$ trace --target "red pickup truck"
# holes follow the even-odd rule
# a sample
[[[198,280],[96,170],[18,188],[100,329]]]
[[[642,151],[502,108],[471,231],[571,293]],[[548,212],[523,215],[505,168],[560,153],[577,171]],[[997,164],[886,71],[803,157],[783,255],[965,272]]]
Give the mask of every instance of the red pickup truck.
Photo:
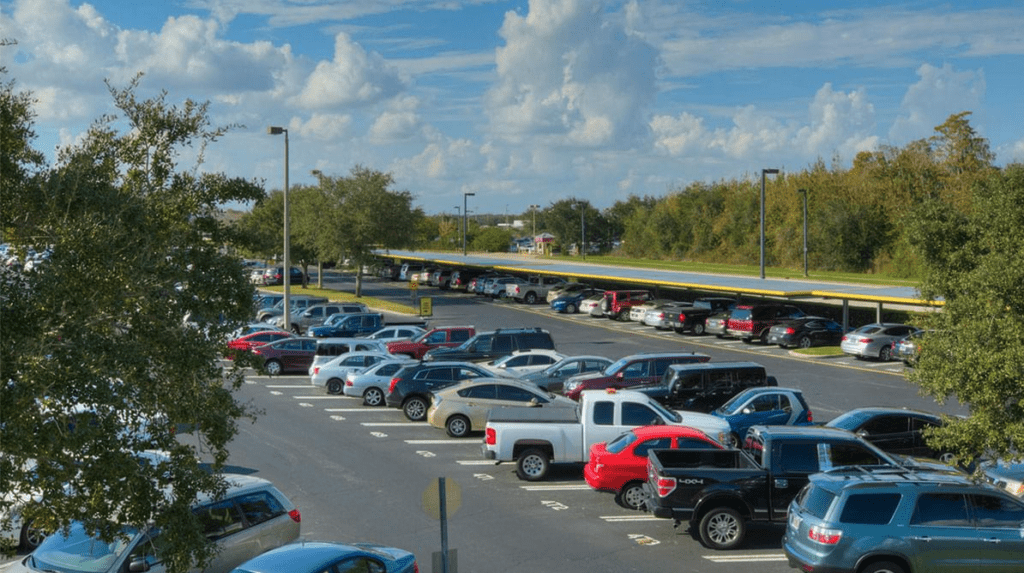
[[[421,359],[431,349],[443,347],[456,347],[468,340],[476,334],[475,328],[471,326],[450,326],[434,328],[411,340],[388,342],[387,347],[388,352],[395,355],[406,355],[416,359]]]

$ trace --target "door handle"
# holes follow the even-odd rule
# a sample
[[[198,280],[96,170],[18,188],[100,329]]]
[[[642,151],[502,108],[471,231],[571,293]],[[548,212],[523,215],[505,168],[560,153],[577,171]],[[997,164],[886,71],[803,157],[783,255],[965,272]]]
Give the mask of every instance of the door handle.
[[[998,544],[1002,541],[998,538],[987,538],[983,540],[987,543]]]
[[[913,536],[909,538],[916,541],[929,542],[932,540],[929,536]]]

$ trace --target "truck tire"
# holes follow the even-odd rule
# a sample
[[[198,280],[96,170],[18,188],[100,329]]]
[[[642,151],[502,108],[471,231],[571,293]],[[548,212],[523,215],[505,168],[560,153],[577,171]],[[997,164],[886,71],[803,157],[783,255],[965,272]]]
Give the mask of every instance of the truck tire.
[[[549,470],[550,462],[548,455],[540,449],[535,448],[531,448],[522,453],[517,460],[516,472],[519,479],[527,481],[538,481],[544,479]]]
[[[462,415],[455,415],[446,420],[446,431],[449,436],[455,438],[462,438],[467,436],[471,430],[471,425],[469,419]]]
[[[418,396],[413,396],[405,401],[403,405],[403,411],[406,417],[411,421],[422,421],[426,419],[428,407],[426,400]]]
[[[364,405],[375,407],[380,406],[384,404],[384,394],[381,389],[374,387],[370,387],[365,390],[363,395],[364,401]]]
[[[644,490],[642,481],[633,481],[624,485],[616,496],[616,502],[621,506],[628,509],[637,510],[641,510],[647,496]]]
[[[742,542],[745,534],[745,519],[735,510],[728,507],[720,507],[709,510],[701,519],[699,525],[699,532],[701,540],[706,547],[717,550],[726,550],[735,548]]]
[[[705,326],[703,322],[697,322],[693,323],[692,330],[692,334],[698,336],[702,336],[705,332]]]
[[[328,393],[334,395],[338,395],[342,394],[344,387],[344,381],[338,378],[332,378],[327,381],[326,385],[326,389]]]
[[[524,299],[526,304],[528,304],[532,305],[536,303],[537,299],[537,294],[532,291],[531,291],[526,294],[525,299]]]

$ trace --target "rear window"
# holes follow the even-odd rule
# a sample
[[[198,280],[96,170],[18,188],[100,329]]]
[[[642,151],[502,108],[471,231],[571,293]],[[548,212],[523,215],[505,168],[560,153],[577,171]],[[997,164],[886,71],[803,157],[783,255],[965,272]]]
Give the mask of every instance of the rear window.
[[[841,523],[881,525],[889,523],[901,499],[901,495],[897,493],[880,493],[876,494],[855,494],[848,497],[840,517]]]
[[[752,315],[752,309],[743,309],[737,308],[732,311],[730,318],[736,320],[747,320],[751,319]]]
[[[797,498],[797,505],[802,508],[805,512],[820,519],[824,518],[837,495],[823,488],[810,484],[803,491]]]

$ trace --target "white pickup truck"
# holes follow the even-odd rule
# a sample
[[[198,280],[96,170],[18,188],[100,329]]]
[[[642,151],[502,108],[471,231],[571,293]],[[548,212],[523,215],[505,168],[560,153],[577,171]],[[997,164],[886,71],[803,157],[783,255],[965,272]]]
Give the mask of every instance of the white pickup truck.
[[[529,481],[537,481],[546,478],[551,463],[587,463],[591,444],[612,440],[628,429],[642,425],[663,424],[687,426],[700,430],[721,443],[727,443],[730,427],[723,419],[706,414],[669,410],[646,395],[636,391],[608,389],[584,391],[576,409],[564,409],[513,407],[492,409],[485,427],[485,437],[482,451],[484,458],[500,463],[515,461],[518,478]]]

